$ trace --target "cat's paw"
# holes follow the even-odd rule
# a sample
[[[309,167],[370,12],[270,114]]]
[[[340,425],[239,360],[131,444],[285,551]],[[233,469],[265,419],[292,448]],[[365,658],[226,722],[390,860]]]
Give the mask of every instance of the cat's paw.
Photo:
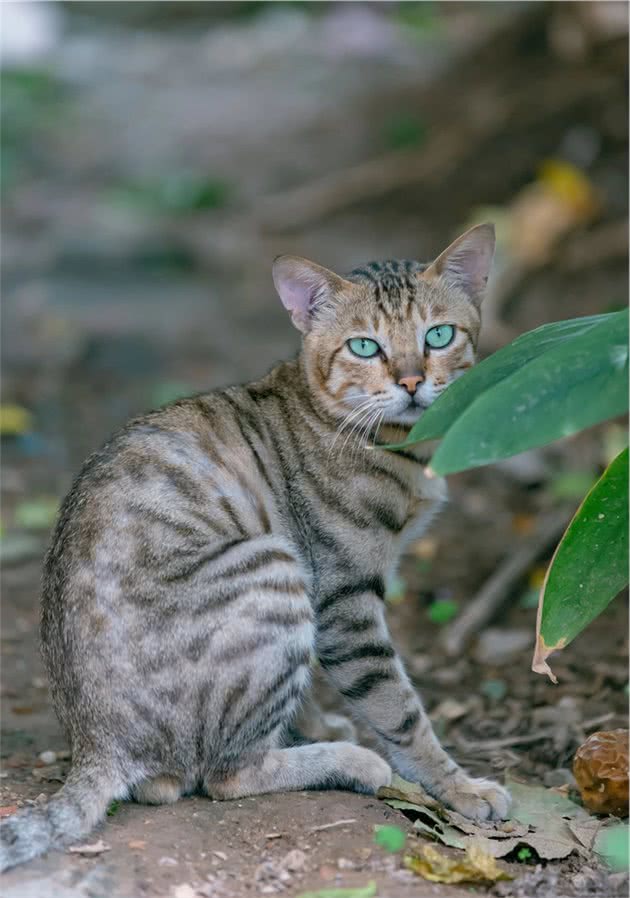
[[[506,819],[510,810],[511,798],[507,790],[498,784],[482,778],[478,779],[467,778],[457,779],[454,784],[446,790],[443,796],[444,801],[452,808],[469,819],[480,821]]]
[[[372,750],[351,743],[335,742],[329,744],[333,750],[338,763],[339,788],[345,788],[374,795],[381,787],[390,785],[392,778],[392,770],[389,764]]]

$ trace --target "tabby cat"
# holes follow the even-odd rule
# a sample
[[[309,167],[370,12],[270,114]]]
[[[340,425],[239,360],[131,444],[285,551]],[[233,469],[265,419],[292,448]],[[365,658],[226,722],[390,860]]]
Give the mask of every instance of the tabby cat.
[[[392,768],[471,819],[503,818],[509,809],[509,795],[496,783],[470,778],[442,749],[388,636],[383,602],[386,586],[406,546],[420,535],[447,495],[443,480],[426,478],[422,451],[389,452],[382,445],[399,439],[447,386],[473,364],[480,323],[480,307],[494,251],[494,228],[486,223],[467,231],[430,265],[405,260],[371,264],[343,278],[302,258],[281,255],[273,266],[274,285],[304,340],[298,358],[278,365],[260,381],[178,401],[129,423],[88,459],[64,503],[45,564],[41,637],[55,708],[72,746],[73,767],[64,786],[44,807],[25,808],[1,823],[0,860],[3,869],[88,835],[114,798],[161,804],[197,791],[219,800],[287,790],[346,789],[372,793],[390,781]],[[355,717],[370,727],[384,756],[349,741],[291,742],[293,722],[308,691],[315,659]]]

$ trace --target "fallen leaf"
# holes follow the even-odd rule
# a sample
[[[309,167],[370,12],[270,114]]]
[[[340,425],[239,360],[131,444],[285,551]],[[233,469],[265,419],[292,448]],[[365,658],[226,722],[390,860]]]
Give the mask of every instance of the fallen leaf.
[[[598,832],[596,839],[595,849],[612,869],[619,871],[627,871],[630,866],[630,854],[629,850],[630,842],[630,827],[626,824],[616,824]]]
[[[595,848],[595,841],[599,836],[593,829],[592,818],[584,809],[557,790],[511,781],[507,783],[513,802],[509,822],[474,822],[445,807],[424,792],[421,786],[394,777],[391,786],[380,789],[377,796],[394,808],[408,812],[414,821],[414,828],[424,835],[450,847],[467,850],[475,842],[484,853],[496,858],[503,857],[526,846],[544,860],[562,859],[575,852],[587,857]]]
[[[76,846],[72,846],[67,850],[71,853],[75,853],[84,856],[95,856],[105,852],[111,850],[111,846],[107,845],[103,840],[98,840],[97,842],[90,844]]]
[[[426,845],[422,847],[420,856],[406,856],[404,862],[406,867],[429,881],[450,884],[462,882],[495,882],[501,880],[512,880],[512,876],[498,865],[495,857],[486,853],[480,845],[474,842],[466,848],[465,857],[458,856],[454,857],[443,854],[438,849],[431,845]]]
[[[394,775],[389,786],[382,787],[378,790],[377,797],[385,800],[392,799],[401,800],[423,808],[443,809],[441,803],[425,792],[421,785],[407,781],[398,775]]]
[[[18,810],[18,806],[14,804],[15,805],[9,805],[0,807],[0,818],[10,816]]]
[[[389,852],[394,853],[403,850],[406,840],[406,835],[404,831],[397,826],[387,825],[375,825],[374,840],[375,844],[379,845]]]
[[[133,850],[145,850],[147,842],[143,840],[132,840],[127,843],[129,848]]]
[[[365,887],[324,889],[308,892],[301,893],[295,898],[372,898],[377,895],[377,886],[375,881],[370,881]]]

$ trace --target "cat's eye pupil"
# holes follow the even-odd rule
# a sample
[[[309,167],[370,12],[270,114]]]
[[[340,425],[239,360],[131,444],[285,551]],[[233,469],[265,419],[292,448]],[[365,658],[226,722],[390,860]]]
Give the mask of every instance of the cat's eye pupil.
[[[455,328],[451,325],[446,324],[444,325],[434,326],[427,331],[425,339],[428,346],[434,348],[443,348],[449,345],[453,340],[455,332]]]
[[[353,338],[348,341],[348,346],[353,354],[362,358],[370,358],[378,354],[380,348],[376,341],[369,338]]]

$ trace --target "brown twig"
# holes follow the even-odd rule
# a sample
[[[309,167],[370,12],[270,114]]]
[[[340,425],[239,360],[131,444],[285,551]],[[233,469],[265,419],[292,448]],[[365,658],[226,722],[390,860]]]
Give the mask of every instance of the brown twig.
[[[322,831],[334,828],[339,826],[352,824],[358,821],[354,818],[348,819],[343,819],[320,825],[310,828],[309,832],[313,833]]]
[[[563,509],[552,513],[545,519],[539,530],[523,543],[519,550],[505,560],[484,584],[477,594],[466,606],[464,611],[446,630],[443,639],[443,646],[449,656],[459,655],[477,632],[490,621],[508,598],[512,589],[544,551],[556,542],[564,531],[568,522],[567,510]]]

